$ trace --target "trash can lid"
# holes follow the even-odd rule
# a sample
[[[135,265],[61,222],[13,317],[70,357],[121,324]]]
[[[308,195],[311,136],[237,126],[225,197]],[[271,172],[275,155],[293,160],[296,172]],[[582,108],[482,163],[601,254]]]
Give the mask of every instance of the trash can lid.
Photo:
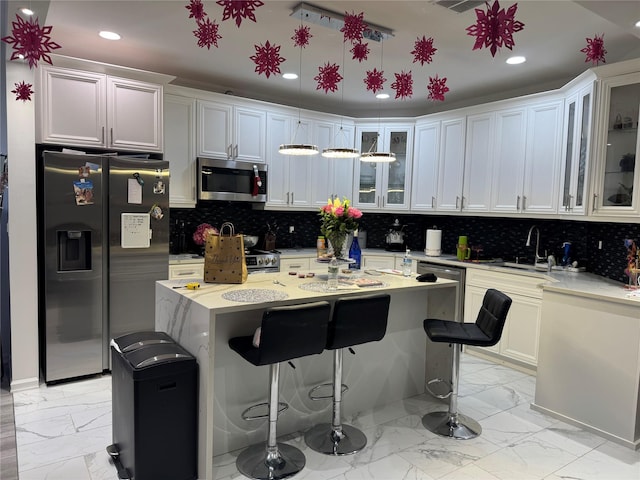
[[[147,345],[160,344],[175,344],[174,340],[165,332],[149,331],[142,331],[128,334],[112,339],[110,343],[111,346],[121,353],[125,353],[130,352]]]
[[[196,361],[194,357],[178,344],[174,343],[159,343],[144,346],[136,349],[124,354],[125,359],[127,360],[133,370],[143,370],[167,364],[188,361]]]

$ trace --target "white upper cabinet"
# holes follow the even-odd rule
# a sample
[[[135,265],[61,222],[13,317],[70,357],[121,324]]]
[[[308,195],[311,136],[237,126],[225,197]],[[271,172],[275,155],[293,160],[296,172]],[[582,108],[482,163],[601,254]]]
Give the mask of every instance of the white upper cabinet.
[[[638,122],[640,122],[640,72],[599,80],[601,93],[598,108],[598,142],[595,152],[597,167],[597,174],[594,180],[594,193],[592,208],[592,214],[596,216],[634,216],[640,213],[640,170],[637,159],[640,154],[640,138],[638,134]]]
[[[266,119],[266,112],[260,109],[206,100],[198,100],[197,106],[198,110],[197,155],[205,157],[260,163],[265,163]]]
[[[415,141],[413,165],[411,195],[411,209],[417,211],[434,211],[436,208],[436,203],[438,188],[438,177],[440,134],[441,126],[439,121],[432,122],[417,122],[415,128]]]
[[[370,152],[390,152],[395,154],[395,161],[387,163],[360,161],[355,162],[354,179],[354,192],[353,205],[362,209],[400,211],[409,209],[410,201],[410,183],[412,163],[413,132],[414,126],[410,124],[375,124],[361,124],[356,126],[356,149],[363,153]]]
[[[490,204],[493,152],[493,143],[495,123],[495,115],[491,112],[467,116],[466,146],[463,190],[461,202],[461,210],[471,212],[485,212],[489,210]]]
[[[196,99],[170,94],[164,94],[164,138],[165,142],[164,159],[169,161],[170,167],[170,206],[182,208],[195,207],[197,202],[196,191],[196,178],[195,145]]]
[[[313,142],[319,149],[320,154],[313,157],[310,165],[312,182],[311,187],[312,191],[311,196],[312,204],[319,207],[325,205],[329,199],[342,198],[352,198],[352,191],[354,158],[325,158],[320,155],[324,149],[329,148],[353,148],[354,142],[354,125],[339,122],[315,120],[312,125],[313,137]]]
[[[295,156],[283,155],[278,152],[280,145],[291,143],[294,134],[297,143],[310,143],[311,137],[311,122],[291,115],[268,112],[267,117],[267,153],[266,158],[268,167],[267,206],[272,207],[287,207],[308,208],[312,206],[311,197],[311,163],[318,160],[319,156]]]
[[[441,122],[438,182],[438,191],[436,199],[436,207],[438,211],[459,211],[461,207],[464,166],[466,123],[466,118],[463,116],[456,118],[448,119]]]
[[[496,112],[496,133],[494,149],[493,179],[491,197],[491,210],[495,212],[513,213],[520,212],[522,207],[522,181],[524,174],[524,169],[526,138],[526,110],[522,108],[514,108]]]
[[[587,173],[589,164],[591,144],[591,130],[593,106],[593,81],[588,81],[586,86],[582,84],[568,92],[564,107],[564,121],[563,138],[561,152],[563,156],[561,160],[561,178],[559,205],[559,213],[565,214],[585,214],[587,201]]]
[[[561,163],[562,122],[563,104],[562,100],[554,100],[535,104],[528,107],[527,116],[527,134],[524,177],[523,181],[522,212],[541,214],[546,213],[556,213],[558,205],[558,187]]]
[[[163,142],[163,105],[161,85],[71,69],[42,66],[39,79],[41,95],[36,96],[39,115],[36,134],[38,143],[47,143],[154,152],[162,152]]]

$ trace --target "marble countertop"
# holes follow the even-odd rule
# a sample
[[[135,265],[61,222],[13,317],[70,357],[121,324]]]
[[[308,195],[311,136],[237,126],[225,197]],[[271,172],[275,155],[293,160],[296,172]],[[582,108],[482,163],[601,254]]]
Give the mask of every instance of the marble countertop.
[[[640,306],[640,293],[636,294],[624,288],[624,285],[594,274],[583,272],[572,272],[557,270],[551,272],[522,270],[502,266],[498,263],[479,263],[457,260],[454,255],[443,255],[436,257],[424,255],[424,252],[412,251],[410,256],[417,261],[427,261],[431,263],[462,268],[474,268],[519,275],[539,278],[546,281],[543,286],[545,290],[594,298],[632,305]],[[203,263],[204,259],[200,256],[188,254],[170,255],[169,264]],[[301,249],[280,249],[282,256],[287,258],[308,257],[316,255],[316,249],[309,248]],[[403,252],[392,252],[381,249],[362,249],[362,255],[403,256]],[[324,264],[317,264],[317,270],[324,269]],[[261,274],[252,274],[250,278]],[[284,273],[285,277],[292,278]]]
[[[203,307],[214,310],[218,313],[225,313],[256,309],[256,304],[265,303],[291,304],[306,301],[330,299],[338,296],[370,294],[403,290],[448,288],[458,282],[439,278],[436,283],[420,282],[416,281],[414,276],[406,277],[395,275],[386,275],[374,276],[363,274],[341,275],[341,278],[354,278],[358,276],[374,280],[380,280],[384,285],[380,287],[356,287],[343,285],[336,291],[332,292],[307,288],[326,282],[326,275],[318,274],[309,278],[300,278],[284,272],[278,273],[257,273],[248,276],[248,280],[242,284],[225,284],[201,283],[200,289],[192,290],[180,287],[189,282],[182,280],[171,280],[161,281],[157,283],[194,301]],[[237,298],[242,298],[245,292],[248,300],[251,295],[255,295],[256,301],[236,301],[229,299],[230,293]]]

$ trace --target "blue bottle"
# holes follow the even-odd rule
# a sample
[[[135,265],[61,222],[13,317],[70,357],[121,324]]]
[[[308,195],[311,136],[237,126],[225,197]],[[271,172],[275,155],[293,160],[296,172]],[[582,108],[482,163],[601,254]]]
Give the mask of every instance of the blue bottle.
[[[355,261],[354,263],[350,263],[349,266],[350,269],[355,269],[359,270],[361,267],[361,250],[359,245],[358,236],[358,230],[353,231],[353,240],[350,247],[349,252],[349,258]]]
[[[571,265],[571,242],[564,242],[563,245],[563,256],[561,264],[564,268]]]

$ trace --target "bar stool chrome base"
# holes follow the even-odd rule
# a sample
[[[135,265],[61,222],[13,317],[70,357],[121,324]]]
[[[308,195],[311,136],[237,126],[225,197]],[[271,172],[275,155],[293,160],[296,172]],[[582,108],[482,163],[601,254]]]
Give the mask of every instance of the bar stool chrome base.
[[[269,448],[264,443],[252,445],[240,453],[236,461],[236,465],[239,471],[246,477],[258,480],[276,480],[288,478],[300,472],[304,467],[306,462],[304,454],[297,448],[290,445],[278,442],[277,447],[273,452],[269,452]]]
[[[481,434],[482,430],[480,424],[471,418],[459,413],[453,415],[449,412],[430,412],[423,416],[422,423],[425,428],[433,433],[443,436],[458,439],[469,439],[474,438]]]
[[[304,439],[308,447],[317,452],[329,455],[341,456],[354,454],[363,449],[367,443],[367,439],[363,432],[353,426],[342,424],[340,432],[333,429],[331,424],[327,423],[322,423],[315,426],[306,432]]]

